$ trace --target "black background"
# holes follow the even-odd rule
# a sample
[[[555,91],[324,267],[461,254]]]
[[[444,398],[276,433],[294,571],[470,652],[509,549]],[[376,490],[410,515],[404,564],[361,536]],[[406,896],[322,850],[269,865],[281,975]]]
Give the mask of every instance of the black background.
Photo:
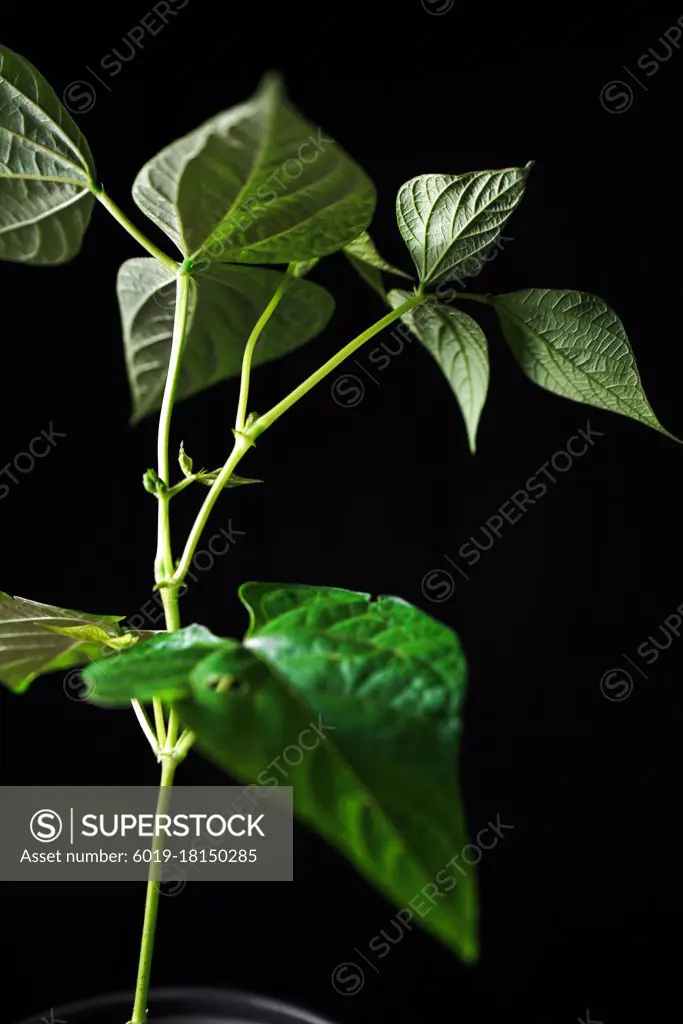
[[[477,969],[464,969],[440,944],[415,929],[372,969],[357,956],[395,913],[335,853],[302,829],[296,833],[296,883],[236,887],[194,884],[162,904],[154,983],[231,986],[286,998],[342,1021],[419,1020],[433,1014],[460,1021],[576,1021],[587,1013],[606,1024],[665,1019],[680,1002],[680,688],[683,642],[677,640],[648,668],[635,651],[683,601],[680,489],[683,448],[640,425],[551,396],[525,381],[484,309],[492,353],[492,382],[476,458],[470,457],[455,400],[427,354],[412,344],[372,381],[357,367],[366,395],[351,409],[336,404],[326,383],[288,414],[242,465],[266,484],[225,494],[211,524],[245,530],[237,545],[182,598],[183,621],[203,621],[220,634],[239,635],[246,622],[234,590],[244,579],[283,579],[402,595],[457,629],[472,667],[463,748],[464,791],[473,832],[499,815],[514,828],[481,863],[484,955]],[[380,187],[373,233],[386,258],[410,269],[393,217],[396,188],[416,174],[536,163],[525,200],[504,231],[511,239],[474,290],[504,291],[529,286],[578,288],[601,295],[618,311],[628,330],[651,402],[666,427],[683,437],[680,396],[680,107],[683,53],[675,50],[648,78],[636,62],[651,47],[666,57],[660,38],[681,11],[650,10],[647,16],[537,13],[518,8],[502,22],[490,8],[436,12],[441,3],[317,5],[190,3],[111,80],[99,64],[151,8],[142,2],[103,8],[74,1],[39,12],[31,4],[3,14],[3,42],[32,59],[59,92],[79,78],[96,85],[96,104],[79,117],[108,192],[144,227],[128,191],[137,170],[158,149],[216,112],[250,95],[264,69],[281,68],[295,104],[354,154]],[[129,403],[114,288],[117,266],[136,252],[136,244],[97,208],[80,257],[61,269],[0,266],[3,405],[0,467],[50,424],[67,436],[1,502],[2,589],[61,605],[132,614],[150,597],[156,508],[140,486],[141,471],[154,461],[155,423],[128,428]],[[2,888],[2,1018],[7,1020],[78,997],[133,985],[143,893],[140,886]],[[66,698],[59,675],[39,680],[22,699],[1,694],[3,784],[155,782],[157,768],[129,713],[108,713]],[[334,321],[322,337],[296,356],[257,372],[252,393],[257,410],[266,409],[322,360],[383,313],[381,303],[337,256],[313,273],[338,299]],[[445,561],[588,421],[602,436],[463,578]],[[177,409],[172,433],[202,465],[220,464],[227,450],[237,387],[228,383]],[[599,681],[629,655],[648,675],[623,702],[605,699]],[[342,960],[363,965],[366,985],[354,997],[335,993],[329,975]],[[456,581],[452,597],[436,605],[422,592],[425,574],[449,567]],[[223,777],[193,755],[179,773],[181,783],[221,782]],[[179,499],[178,531],[188,528],[197,495]],[[617,78],[633,89],[630,106],[622,84],[600,99],[603,86]],[[85,65],[99,71],[110,91],[93,80]]]

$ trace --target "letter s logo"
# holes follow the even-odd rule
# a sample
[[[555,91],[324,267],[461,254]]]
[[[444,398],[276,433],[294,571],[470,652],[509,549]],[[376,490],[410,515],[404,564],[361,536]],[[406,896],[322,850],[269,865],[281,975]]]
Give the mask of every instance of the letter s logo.
[[[56,812],[48,809],[43,809],[35,813],[32,817],[30,823],[30,829],[31,833],[36,840],[43,843],[52,842],[60,836],[63,827],[61,818]]]

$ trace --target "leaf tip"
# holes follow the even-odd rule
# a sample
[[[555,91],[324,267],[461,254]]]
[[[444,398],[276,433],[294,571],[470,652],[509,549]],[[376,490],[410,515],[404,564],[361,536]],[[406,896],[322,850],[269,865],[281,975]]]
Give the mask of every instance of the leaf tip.
[[[480,951],[477,944],[462,946],[458,951],[461,961],[468,967],[475,967],[478,963],[480,959]]]
[[[683,439],[679,438],[675,435],[670,432],[665,428],[657,421],[657,428],[659,432],[676,443],[683,445]]]
[[[282,73],[274,69],[270,69],[262,76],[258,90],[260,94],[272,93],[275,98],[282,98],[284,91],[284,79]]]

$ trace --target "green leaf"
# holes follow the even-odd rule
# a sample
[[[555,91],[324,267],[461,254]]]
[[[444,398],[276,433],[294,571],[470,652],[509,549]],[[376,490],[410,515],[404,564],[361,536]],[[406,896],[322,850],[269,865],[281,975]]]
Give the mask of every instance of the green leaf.
[[[185,478],[192,476],[193,472],[193,459],[187,455],[184,448],[184,445],[181,441],[178,458],[180,468]]]
[[[17,693],[23,692],[37,676],[58,670],[76,667],[94,659],[103,658],[102,647],[106,644],[111,646],[117,638],[122,641],[120,628],[117,624],[124,616],[96,616],[48,605],[18,597],[13,598],[0,592],[0,681]]]
[[[109,659],[91,664],[82,674],[87,685],[89,698],[93,703],[109,706],[126,706],[133,698],[150,702],[155,696],[169,702],[187,696],[189,689],[189,674],[197,663],[217,648],[234,643],[217,637],[202,625],[192,625],[170,633],[161,632],[126,651],[123,658]]]
[[[256,478],[246,478],[233,473],[227,483],[227,487],[236,487],[255,484],[260,484],[264,482],[262,479]],[[207,477],[206,481],[203,477],[199,482],[206,483],[211,486],[215,479],[215,475],[211,474],[212,480]],[[216,471],[216,476],[219,471]]]
[[[197,735],[199,747],[236,778],[270,785],[279,783],[273,765],[286,760],[285,782],[294,787],[296,813],[338,848],[397,905],[407,908],[468,843],[456,769],[466,666],[458,640],[451,631],[396,597],[372,601],[367,595],[330,589],[250,584],[240,594],[250,608],[252,625],[245,643],[219,640],[196,626],[141,644],[118,660],[92,665],[84,675],[94,700],[125,704],[130,698],[174,700],[182,719]],[[473,874],[467,874],[436,905],[423,924],[470,962],[477,957],[476,889]]]
[[[176,244],[185,257],[232,262],[261,263],[284,263],[304,261],[333,252],[357,236],[370,223],[376,202],[374,185],[359,166],[331,139],[307,122],[287,103],[278,77],[268,76],[252,99],[220,114],[162,151],[142,168],[133,186],[133,196],[138,205]]]
[[[202,469],[197,471],[193,471],[193,460],[185,451],[183,443],[181,442],[178,459],[181,470],[185,478],[192,480],[208,487],[212,486],[222,470],[222,467],[212,471]],[[261,479],[241,477],[233,472],[227,483],[226,487],[236,487],[250,484],[263,483]]]
[[[293,785],[296,813],[339,849],[372,882],[402,909],[423,898],[423,888],[436,885],[441,896],[421,923],[470,963],[478,957],[476,881],[472,869],[448,882],[448,865],[467,846],[467,833],[459,790],[457,763],[467,666],[458,639],[449,629],[405,602],[389,596],[373,601],[367,594],[331,588],[249,583],[239,593],[251,616],[245,641],[221,640],[197,625],[138,644],[122,657],[90,666],[83,674],[92,700],[124,705],[133,697],[148,702],[155,697],[173,701],[184,722],[196,733],[199,747],[236,779],[267,785]]]
[[[320,606],[351,605],[363,610],[371,599],[371,595],[342,588],[324,587],[313,587],[308,585],[250,582],[242,585],[239,591],[240,598],[249,613],[249,625],[245,634],[245,638],[263,630],[274,620],[283,621],[285,616],[291,612],[299,614],[303,608],[309,614],[315,615]]]
[[[437,302],[430,297],[421,305],[404,314],[401,319],[433,356],[443,371],[457,399],[465,421],[471,453],[476,451],[476,435],[481,414],[487,395],[489,379],[489,361],[486,337],[476,321],[460,310]],[[411,297],[409,292],[394,290],[388,294],[388,301],[394,309]]]
[[[246,583],[240,589],[240,597],[250,613],[250,625],[245,644],[283,672],[293,656],[299,676],[295,683],[308,691],[313,687],[336,685],[343,692],[372,697],[375,693],[385,699],[391,694],[401,709],[437,719],[438,728],[453,736],[459,733],[458,715],[464,696],[467,670],[459,640],[451,630],[407,602],[395,597],[381,597],[374,601],[368,594],[340,589],[297,585]],[[304,633],[312,645],[303,644],[297,650],[291,639]],[[347,662],[338,656],[348,645],[353,660]]]
[[[117,636],[111,636],[108,632],[98,625],[84,625],[68,627],[48,625],[47,628],[60,635],[98,644],[100,647],[107,646],[116,651],[124,650],[138,642],[139,636],[133,633],[127,633]]]
[[[439,282],[457,270],[460,276],[467,276],[469,265],[477,268],[497,241],[501,228],[522,199],[530,164],[524,168],[512,168],[496,171],[469,172],[461,175],[424,175],[411,179],[400,188],[397,198],[397,217],[399,229],[415,263],[420,281],[426,284]]]
[[[92,212],[94,198],[90,190],[95,178],[94,164],[86,140],[50,86],[33,65],[4,46],[0,46],[0,259],[37,264],[60,264],[73,258],[78,252]]]
[[[414,918],[469,963],[478,959],[477,891],[474,870],[450,879],[448,864],[469,844],[455,763],[456,747],[444,741],[427,717],[419,718],[419,701],[415,701],[415,714],[402,709],[398,687],[393,700],[354,691],[354,678],[345,692],[332,680],[328,686],[308,687],[280,674],[249,648],[219,650],[198,664],[191,677],[192,698],[175,705],[184,721],[196,733],[199,747],[234,778],[263,785],[292,785],[295,813],[341,852],[380,891],[401,910],[423,905],[425,887],[436,886],[439,896],[426,918]]]
[[[381,257],[368,233],[363,231],[357,238],[343,248],[344,253],[353,267],[366,282],[384,299],[386,299],[381,270],[410,280],[410,275],[393,266]]]
[[[243,351],[250,332],[285,276],[281,272],[259,268],[214,264],[192,281],[188,315],[188,328],[176,393],[177,400],[189,397],[219,382],[240,375]],[[160,407],[170,354],[174,311],[175,277],[155,259],[142,257],[126,261],[118,271],[117,290],[123,326],[125,354],[133,400],[133,421],[137,422]],[[318,334],[327,323],[334,309],[334,300],[324,289],[308,281],[291,278],[284,296],[264,330],[255,351],[252,366],[256,367],[291,352]]]
[[[646,398],[625,329],[616,314],[602,299],[588,293],[567,290],[528,289],[488,298],[498,314],[503,332],[522,370],[535,383],[547,390],[573,400],[622,414],[651,427],[676,440],[658,421]]]
[[[227,488],[263,483],[263,480],[256,478],[246,478],[233,473],[227,483]],[[201,471],[197,476],[197,482],[211,488],[221,471],[222,467],[213,471]]]
[[[180,713],[197,735],[199,746],[236,778],[267,784],[283,783],[294,786],[295,811],[339,850],[398,907],[407,908],[468,843],[456,768],[466,670],[459,640],[444,626],[396,597],[372,600],[368,595],[320,588],[247,583],[240,595],[250,609],[252,624],[242,648],[221,649],[197,665],[191,677],[192,699],[179,704]],[[477,959],[476,884],[469,872],[434,907],[421,923],[468,961]],[[273,766],[281,764],[288,774],[283,780]]]

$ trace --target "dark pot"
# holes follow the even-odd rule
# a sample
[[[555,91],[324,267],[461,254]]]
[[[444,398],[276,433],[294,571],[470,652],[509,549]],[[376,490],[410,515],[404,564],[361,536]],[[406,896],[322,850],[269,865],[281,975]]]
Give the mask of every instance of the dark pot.
[[[244,993],[209,989],[180,988],[152,990],[149,1001],[149,1024],[331,1024],[318,1016],[280,1002]],[[61,1020],[70,1024],[127,1024],[132,1008],[132,995],[128,992],[92,998],[34,1015],[18,1024],[57,1024]]]

